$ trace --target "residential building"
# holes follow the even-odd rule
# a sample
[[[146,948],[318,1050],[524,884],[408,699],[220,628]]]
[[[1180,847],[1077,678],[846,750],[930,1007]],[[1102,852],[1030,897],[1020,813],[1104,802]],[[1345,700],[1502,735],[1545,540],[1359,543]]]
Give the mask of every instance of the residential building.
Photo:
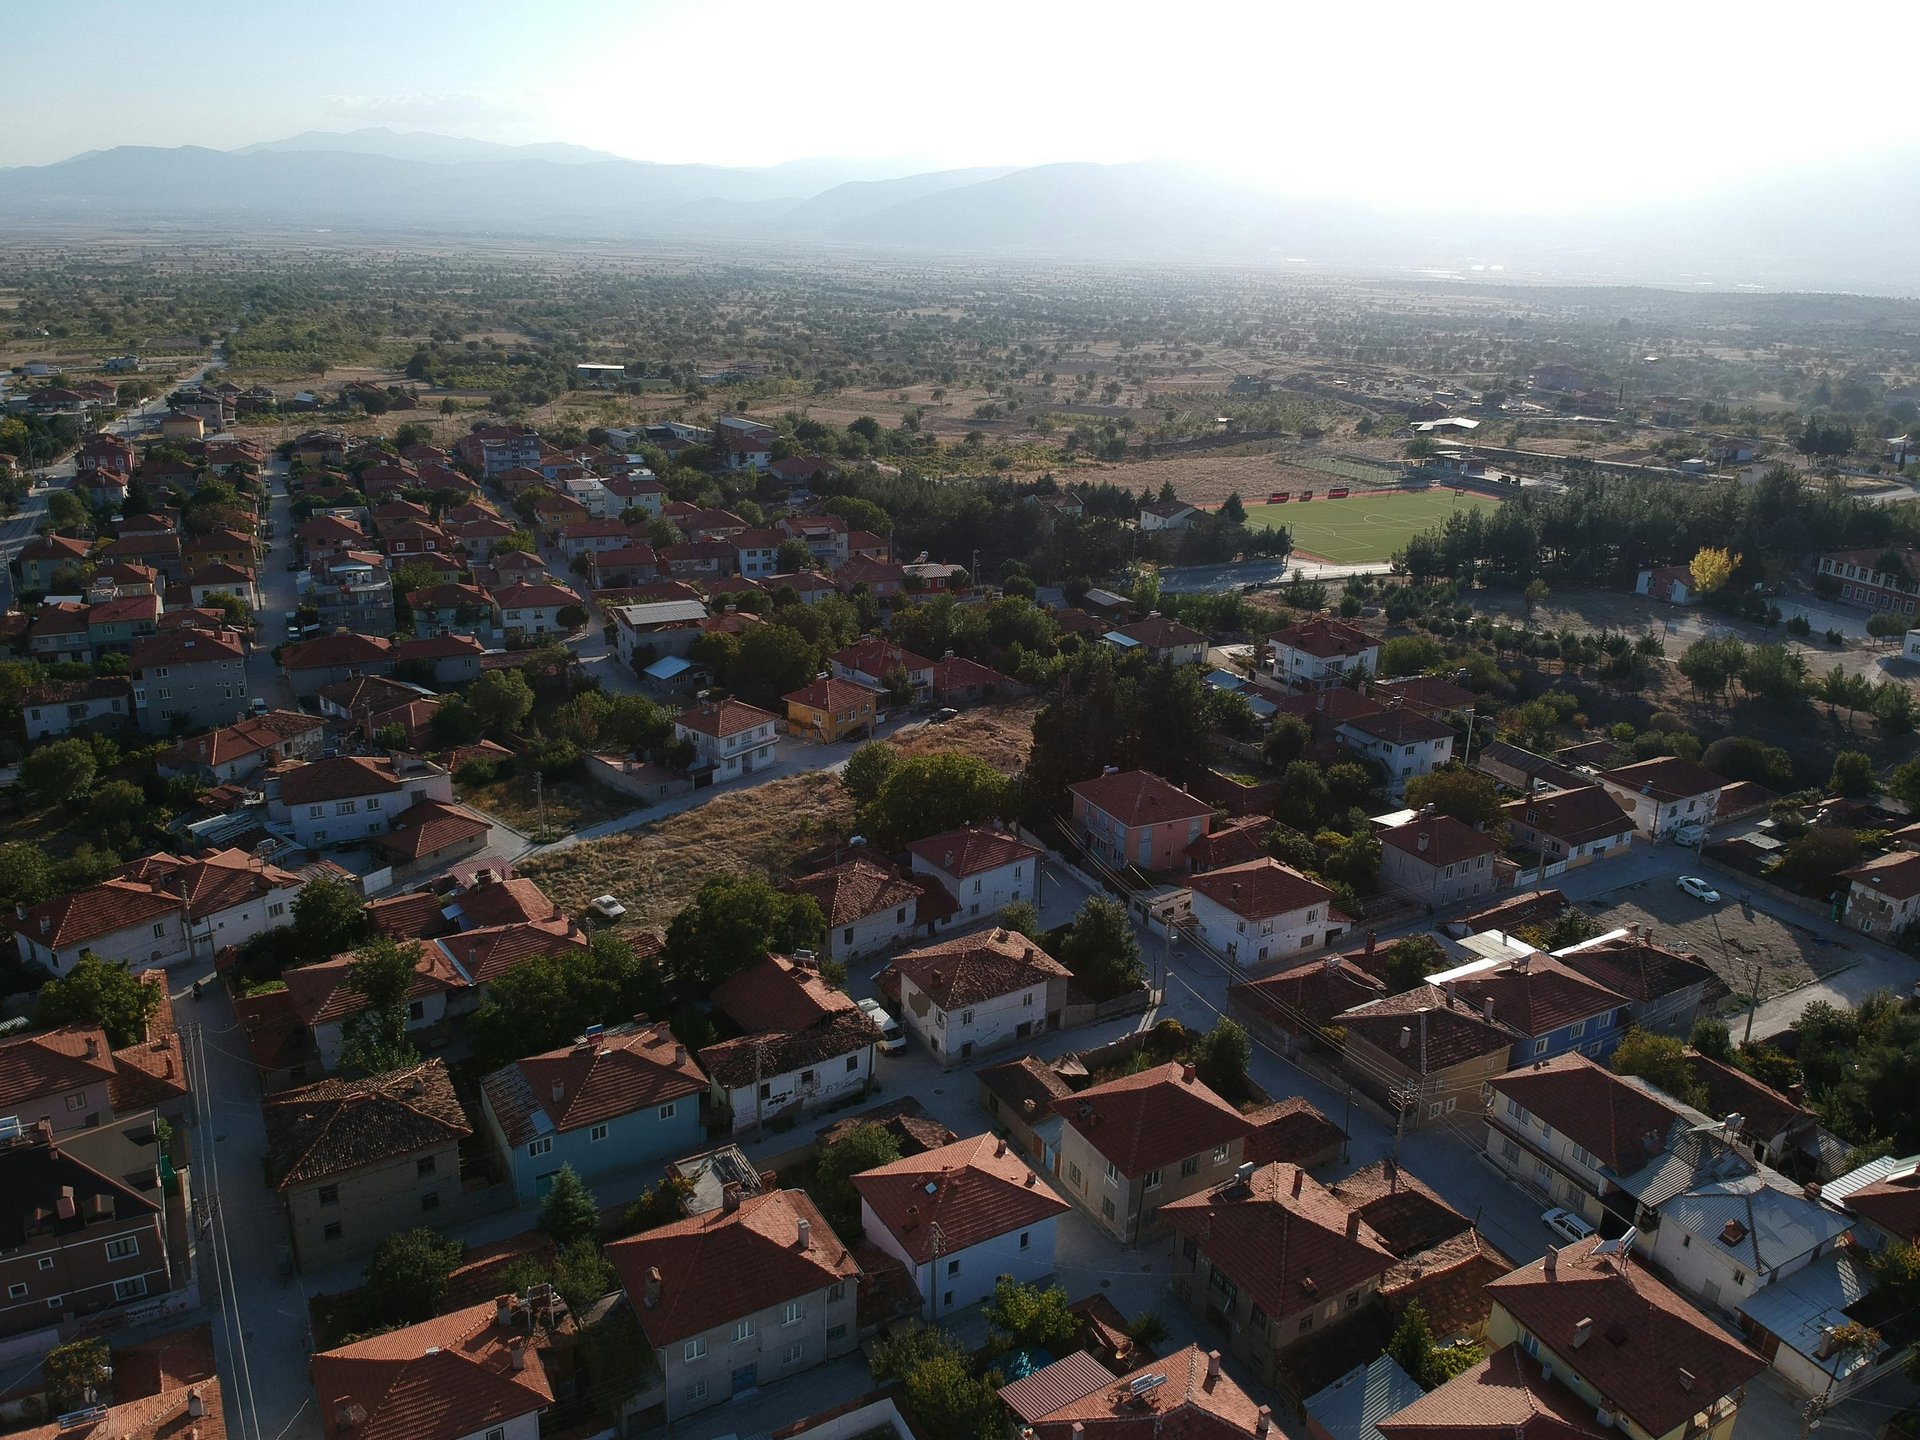
[[[1493,741],[1482,747],[1473,760],[1474,769],[1490,776],[1504,785],[1528,794],[1544,790],[1578,789],[1593,784],[1592,777],[1575,771],[1560,762],[1503,741]]]
[[[1489,1344],[1514,1348],[1551,1369],[1555,1382],[1569,1390],[1614,1428],[1646,1440],[1730,1440],[1746,1384],[1765,1370],[1766,1360],[1712,1323],[1636,1261],[1632,1246],[1582,1241],[1547,1254],[1487,1286],[1493,1305],[1488,1331]],[[1400,1433],[1384,1425],[1383,1432],[1392,1440]]]
[[[1155,1435],[1210,1440],[1281,1440],[1283,1432],[1273,1421],[1270,1408],[1247,1394],[1222,1369],[1219,1352],[1188,1346],[1117,1377],[1102,1364],[1075,1365],[1071,1374],[1058,1374],[1072,1361],[1092,1358],[1081,1351],[1004,1387],[1000,1393],[1037,1440],[1138,1440]]]
[[[1902,936],[1920,913],[1920,853],[1897,849],[1838,873],[1848,883],[1843,920],[1850,927],[1878,939],[1893,941]]]
[[[350,679],[362,674],[391,675],[395,664],[395,647],[385,635],[373,635],[350,632],[337,632],[283,648],[280,657],[282,671],[296,695],[307,696],[316,693],[321,687]]]
[[[1311,951],[1334,942],[1345,930],[1347,922],[1332,907],[1332,892],[1318,882],[1264,855],[1257,860],[1213,870],[1191,877],[1193,936],[1211,953],[1224,957],[1231,966],[1255,965]]]
[[[1071,1207],[998,1137],[980,1134],[856,1174],[851,1181],[860,1198],[861,1228],[867,1239],[906,1266],[922,1299],[921,1316],[931,1322],[990,1298],[1002,1274],[1024,1284],[1036,1283],[1053,1274],[1056,1219]]]
[[[1637,833],[1654,842],[1668,837],[1675,831],[1688,826],[1711,826],[1725,781],[1712,772],[1690,762],[1673,757],[1661,757],[1601,772],[1599,781],[1633,816]]]
[[[1317,617],[1291,625],[1270,636],[1273,675],[1293,689],[1324,689],[1339,684],[1344,678],[1363,672],[1368,675],[1378,672],[1379,642],[1358,627],[1331,618]]]
[[[365,998],[347,982],[353,958],[350,953],[312,964],[296,966],[283,972],[286,1000],[304,1062],[328,1072],[336,1068],[344,1049],[347,1024],[365,1008]],[[450,1001],[456,1001],[472,990],[472,978],[437,944],[423,944],[420,950],[407,996],[406,1032],[410,1035],[439,1030],[447,1020]]]
[[[1254,1127],[1228,1102],[1199,1080],[1193,1066],[1172,1062],[1096,1085],[1052,1103],[1066,1123],[1061,1135],[1060,1172],[1069,1196],[1125,1245],[1161,1232],[1165,1224],[1160,1210],[1183,1196],[1209,1191],[1236,1171]]]
[[[1043,852],[1012,835],[996,829],[972,826],[917,840],[909,846],[912,872],[937,882],[959,907],[955,918],[969,920],[998,914],[1005,906],[1017,902],[1039,903]]]
[[[348,1440],[539,1440],[541,1415],[555,1399],[530,1302],[504,1296],[312,1355],[310,1373],[326,1433]]]
[[[1016,932],[997,928],[958,937],[898,955],[891,968],[899,983],[898,1020],[947,1066],[963,1062],[980,1052],[1057,1027],[1065,1005],[1070,971],[1034,943]]]
[[[423,673],[440,685],[454,685],[477,678],[486,648],[476,637],[463,635],[445,635],[399,642],[391,648],[391,662],[397,671],[399,666],[420,667],[415,673]]]
[[[30,539],[18,554],[19,590],[27,594],[44,594],[54,588],[54,577],[63,568],[80,566],[88,560],[90,546],[86,540],[50,533]]]
[[[884,698],[881,691],[859,682],[823,677],[782,697],[787,709],[787,728],[796,736],[826,744],[870,736],[877,721],[879,708]]]
[[[778,741],[779,717],[739,700],[730,698],[717,702],[706,702],[674,717],[675,738],[693,745],[696,757],[689,769],[697,785],[721,783],[764,769],[774,763]]]
[[[1138,518],[1139,528],[1144,532],[1188,529],[1201,513],[1193,506],[1178,500],[1157,502],[1140,507]]]
[[[304,1269],[335,1265],[371,1252],[387,1235],[413,1227],[449,1223],[463,1200],[460,1143],[471,1131],[443,1062],[437,1059],[359,1080],[328,1080],[266,1097],[263,1110],[267,1141],[266,1178],[279,1197],[297,1261]]]
[[[1609,1056],[1625,1032],[1626,997],[1592,981],[1545,953],[1529,952],[1476,960],[1428,978],[1449,997],[1517,1035],[1510,1063],[1516,1066],[1574,1051],[1599,1060]]]
[[[64,662],[85,664],[91,662],[92,652],[85,605],[58,601],[44,601],[37,607],[27,632],[28,648],[31,658],[50,664]]]
[[[713,993],[713,1007],[744,1034],[701,1049],[698,1058],[710,1081],[710,1108],[716,1117],[726,1117],[734,1133],[755,1129],[777,1116],[799,1114],[854,1097],[872,1084],[879,1029],[848,995],[824,981],[812,956],[769,956],[726,979]]]
[[[385,558],[375,553],[352,550],[314,564],[308,572],[308,582],[302,593],[303,602],[313,607],[324,634],[345,630],[372,637],[386,637],[394,631],[396,621],[395,604],[391,574]]]
[[[21,693],[20,704],[27,739],[31,740],[63,736],[79,731],[112,734],[132,722],[135,710],[130,682],[124,678],[104,677],[82,680],[52,681],[33,686]]]
[[[1636,579],[1635,593],[1671,605],[1686,606],[1696,603],[1701,597],[1695,587],[1690,568],[1685,566],[1666,566],[1640,570]]]
[[[360,756],[334,756],[287,770],[278,779],[278,793],[269,795],[269,816],[285,822],[299,843],[309,848],[357,843],[387,831],[397,816],[419,798],[452,803],[452,781],[445,769],[415,757],[402,755],[377,759]]]
[[[903,683],[910,687],[915,697],[922,697],[932,687],[934,662],[896,645],[878,636],[869,636],[828,657],[834,676],[844,681],[852,681],[884,693],[895,683]]]
[[[1407,781],[1444,766],[1451,759],[1456,735],[1450,726],[1414,708],[1402,707],[1352,717],[1337,726],[1336,739],[1343,746],[1373,761],[1384,772],[1387,792],[1396,799],[1404,794]]]
[[[847,541],[849,528],[843,518],[832,515],[789,515],[780,517],[776,527],[787,537],[800,539],[805,543],[814,562],[830,570],[837,568],[848,559]]]
[[[1119,867],[1135,866],[1144,871],[1170,873],[1182,868],[1188,847],[1212,828],[1213,807],[1144,769],[1126,772],[1109,771],[1098,777],[1071,785],[1073,824],[1091,851],[1102,862]]]
[[[186,1280],[185,1257],[174,1254],[173,1238],[192,1200],[189,1171],[173,1167],[159,1139],[155,1114],[140,1113],[56,1138],[46,1126],[15,1127],[0,1134],[0,1337],[20,1336],[165,1296]],[[167,1186],[177,1178],[177,1192],[170,1201]]]
[[[188,958],[189,950],[183,902],[177,894],[133,880],[115,878],[32,907],[16,904],[15,939],[23,963],[41,966],[58,976],[67,973],[83,952],[136,969],[168,967]]]
[[[615,623],[617,649],[622,662],[630,669],[639,670],[662,658],[685,658],[696,640],[704,633],[700,623],[709,618],[708,606],[697,597],[608,606],[606,612]]]
[[[1164,1203],[1159,1213],[1172,1230],[1173,1293],[1197,1315],[1229,1334],[1231,1350],[1267,1384],[1279,1378],[1282,1353],[1304,1338],[1357,1314],[1396,1263],[1396,1258],[1358,1210],[1314,1180],[1298,1165],[1270,1164],[1218,1176],[1213,1186]]]
[[[1380,832],[1382,880],[1433,910],[1491,893],[1501,882],[1499,847],[1490,836],[1448,815],[1428,812]]]
[[[499,627],[506,635],[566,635],[572,627],[562,622],[561,612],[581,608],[581,597],[569,587],[553,582],[518,582],[492,592],[491,598]]]
[[[1291,1056],[1302,1044],[1331,1046],[1336,1017],[1347,1010],[1379,998],[1385,993],[1384,981],[1344,956],[1330,956],[1301,963],[1258,979],[1239,982],[1228,987],[1229,1004],[1234,1017],[1282,1054]]]
[[[1514,1184],[1535,1194],[1546,1204],[1574,1211],[1598,1228],[1609,1207],[1632,1209],[1620,1182],[1664,1155],[1680,1129],[1691,1122],[1689,1115],[1651,1087],[1620,1076],[1580,1054],[1565,1054],[1518,1068],[1492,1080],[1485,1139],[1486,1157]]]
[[[1588,784],[1579,787],[1540,790],[1502,806],[1513,848],[1534,851],[1543,870],[1555,866],[1575,868],[1629,849],[1636,826],[1635,818],[1605,786]]]
[[[1406,1408],[1427,1393],[1422,1385],[1407,1375],[1390,1354],[1382,1354],[1372,1361],[1358,1366],[1303,1400],[1305,1429],[1312,1440],[1382,1440],[1375,1422]]]
[[[934,664],[932,684],[923,700],[935,706],[959,708],[1028,692],[1018,681],[975,661],[949,653]]]
[[[54,1135],[91,1128],[114,1116],[109,1092],[117,1070],[104,1033],[98,1025],[73,1024],[40,1033],[11,1036],[0,1041],[0,1111],[23,1127],[47,1126]]]
[[[1156,662],[1164,661],[1173,664],[1204,664],[1209,643],[1204,633],[1165,617],[1151,614],[1147,619],[1109,631],[1103,638],[1108,645],[1124,653],[1143,653]]]
[[[772,576],[778,569],[778,550],[784,539],[788,538],[776,530],[765,528],[749,528],[733,535],[730,541],[735,551],[735,571],[743,577],[761,579]]]
[[[185,629],[148,636],[135,642],[130,661],[136,711],[141,730],[150,734],[162,734],[181,729],[197,729],[229,723],[245,714],[248,707],[247,673],[242,643],[228,632]]]
[[[590,586],[596,590],[621,588],[648,583],[657,578],[660,572],[658,554],[651,545],[636,542],[630,536],[627,542],[617,547],[598,550],[591,553],[588,573]]]
[[[291,925],[293,907],[306,883],[304,876],[272,865],[256,854],[231,848],[188,859],[160,851],[120,867],[120,876],[178,896],[184,901],[189,945],[195,958],[210,959],[220,950],[245,943],[259,934]]]
[[[1895,614],[1914,615],[1916,598],[1920,598],[1920,555],[1920,551],[1899,546],[1834,552],[1822,555],[1817,561],[1816,572],[1839,586],[1835,597],[1842,603],[1865,609]],[[1883,568],[1890,554],[1900,562],[1897,568]]]
[[[814,898],[826,922],[826,951],[829,959],[844,964],[910,937],[953,913],[953,901],[932,881],[914,881],[891,866],[858,854],[851,860],[790,882],[785,889]]]
[[[1636,926],[1613,930],[1553,953],[1555,959],[1581,976],[1627,998],[1626,1013],[1621,1023],[1651,1033],[1689,1036],[1695,1021],[1729,989],[1698,954],[1677,952],[1655,943]]]
[[[723,469],[732,472],[768,470],[772,463],[772,447],[777,434],[773,429],[741,417],[722,415],[714,423],[712,443]]]
[[[160,755],[156,765],[161,776],[192,775],[213,786],[240,780],[282,760],[313,760],[323,753],[327,727],[321,719],[303,712],[278,710],[180,741]]]
[[[1804,1102],[1767,1085],[1732,1064],[1710,1058],[1689,1047],[1685,1056],[1692,1080],[1705,1091],[1704,1109],[1708,1115],[1739,1120],[1730,1129],[1749,1155],[1761,1163],[1794,1175],[1832,1183],[1849,1170],[1854,1147],[1828,1131]]]
[[[1343,1011],[1335,1022],[1345,1033],[1341,1063],[1357,1089],[1379,1104],[1389,1105],[1408,1129],[1440,1120],[1460,1109],[1478,1110],[1485,1083],[1508,1068],[1514,1043],[1513,1033],[1458,1002],[1436,986],[1426,984]]]
[[[749,1198],[730,1188],[721,1207],[614,1242],[606,1248],[661,1373],[661,1385],[644,1395],[634,1425],[677,1419],[745,1391],[853,1352],[859,1343],[856,1309],[860,1267],[802,1190],[774,1190]]]
[[[545,1196],[561,1166],[568,1166],[589,1183],[618,1171],[647,1171],[674,1155],[690,1153],[704,1137],[699,1100],[708,1080],[667,1025],[635,1022],[611,1027],[593,1026],[574,1044],[521,1059],[485,1077],[481,1086],[483,1120],[499,1154],[505,1157],[520,1205],[533,1205]]]

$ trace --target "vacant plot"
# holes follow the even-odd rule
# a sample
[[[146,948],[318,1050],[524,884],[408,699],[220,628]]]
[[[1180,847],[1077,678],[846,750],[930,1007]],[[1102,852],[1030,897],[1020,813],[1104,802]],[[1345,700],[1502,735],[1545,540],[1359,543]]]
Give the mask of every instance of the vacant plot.
[[[800,871],[795,867],[850,831],[853,807],[833,774],[811,772],[720,795],[643,831],[621,834],[531,856],[517,867],[539,883],[562,910],[579,914],[593,897],[610,893],[628,907],[630,924],[660,929],[692,898],[707,879],[721,873],[759,874],[780,885]]]
[[[1757,966],[1760,998],[1780,993],[1845,966],[1852,959],[1846,950],[1807,930],[1744,902],[1738,878],[1715,872],[1703,872],[1724,898],[1718,906],[1709,906],[1679,891],[1671,879],[1648,880],[1607,892],[1582,906],[1607,930],[1638,923],[1649,928],[1657,944],[1699,955],[1739,997],[1753,993]]]
[[[538,833],[543,815],[549,834],[556,835],[609,821],[643,807],[634,798],[585,778],[553,779],[536,788],[531,767],[526,767],[484,786],[465,785],[457,787],[460,801],[528,835]]]
[[[1290,531],[1296,556],[1339,564],[1355,564],[1388,560],[1417,534],[1439,525],[1449,514],[1459,510],[1492,508],[1501,503],[1493,498],[1441,489],[1358,495],[1342,499],[1328,499],[1319,485],[1312,501],[1295,500],[1284,504],[1247,504],[1249,527],[1285,527]]]
[[[947,750],[970,754],[1008,775],[1024,767],[1033,747],[1032,723],[1041,703],[1037,698],[967,711],[945,725],[928,725],[889,739],[891,743],[912,756]]]

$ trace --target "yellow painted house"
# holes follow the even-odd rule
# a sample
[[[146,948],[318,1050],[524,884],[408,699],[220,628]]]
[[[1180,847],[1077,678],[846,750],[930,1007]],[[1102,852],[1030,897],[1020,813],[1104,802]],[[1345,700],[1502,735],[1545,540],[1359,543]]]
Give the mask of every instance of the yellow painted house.
[[[880,692],[858,682],[821,676],[801,689],[784,696],[789,730],[794,735],[824,743],[834,743],[851,737],[870,735],[877,718]]]

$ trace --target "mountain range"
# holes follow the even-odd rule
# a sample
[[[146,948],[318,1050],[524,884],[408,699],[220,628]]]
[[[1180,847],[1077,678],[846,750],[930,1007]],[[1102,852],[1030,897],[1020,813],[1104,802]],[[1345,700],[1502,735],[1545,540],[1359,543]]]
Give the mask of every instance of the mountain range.
[[[303,228],[455,236],[811,245],[1078,261],[1230,263],[1459,277],[1920,293],[1920,153],[1904,152],[1792,171],[1656,203],[1556,218],[1498,214],[1474,207],[1471,169],[1413,204],[1429,181],[1412,171],[1379,206],[1281,195],[1239,179],[1163,162],[919,170],[909,162],[805,160],[758,168],[646,163],[568,144],[505,145],[426,133],[374,130],[306,133],[237,150],[120,146],[44,166],[0,169],[0,230],[12,224]]]

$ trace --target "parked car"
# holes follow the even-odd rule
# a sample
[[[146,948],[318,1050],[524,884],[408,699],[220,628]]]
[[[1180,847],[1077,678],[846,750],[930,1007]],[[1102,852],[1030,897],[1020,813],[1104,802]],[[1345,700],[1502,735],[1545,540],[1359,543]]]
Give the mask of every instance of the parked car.
[[[1556,1207],[1543,1212],[1541,1219],[1550,1229],[1570,1243],[1585,1239],[1594,1234],[1594,1227],[1581,1216],[1562,1208]]]
[[[1717,904],[1721,898],[1718,891],[1702,878],[1691,876],[1682,876],[1677,879],[1677,889],[1707,904]]]
[[[610,922],[619,921],[627,912],[627,908],[611,894],[604,894],[591,900],[588,907],[595,915]]]
[[[884,1008],[878,1000],[868,997],[858,1001],[859,1008],[868,1015],[881,1030],[882,1038],[877,1047],[882,1054],[893,1055],[901,1053],[908,1047],[903,1027]]]
[[[254,696],[249,703],[249,713],[253,716],[257,717],[266,715],[269,711],[268,701],[264,697]]]
[[[945,724],[958,717],[959,711],[951,707],[946,707],[935,711],[930,719],[932,724]]]

